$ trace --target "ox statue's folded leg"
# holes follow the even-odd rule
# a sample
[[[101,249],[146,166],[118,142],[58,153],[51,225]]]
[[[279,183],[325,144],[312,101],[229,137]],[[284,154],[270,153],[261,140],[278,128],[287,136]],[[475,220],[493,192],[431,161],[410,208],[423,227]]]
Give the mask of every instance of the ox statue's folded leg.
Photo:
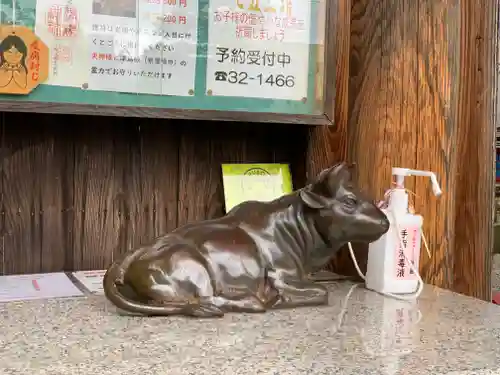
[[[273,307],[280,298],[278,291],[271,284],[268,277],[255,281],[255,284],[251,283],[246,285],[250,288],[247,290],[240,290],[235,293],[225,293],[225,296],[219,296],[214,298],[218,307],[225,312],[263,313],[269,308]]]
[[[273,308],[291,308],[303,306],[315,306],[328,304],[328,291],[323,285],[312,282],[313,281],[296,279],[292,277],[287,277],[281,278],[272,278],[274,287],[278,290],[280,299],[274,304]]]
[[[266,310],[266,308],[262,301],[260,301],[257,297],[253,296],[246,296],[236,299],[229,299],[222,297],[213,297],[216,302],[217,306],[226,312],[234,312],[257,313],[264,313]]]

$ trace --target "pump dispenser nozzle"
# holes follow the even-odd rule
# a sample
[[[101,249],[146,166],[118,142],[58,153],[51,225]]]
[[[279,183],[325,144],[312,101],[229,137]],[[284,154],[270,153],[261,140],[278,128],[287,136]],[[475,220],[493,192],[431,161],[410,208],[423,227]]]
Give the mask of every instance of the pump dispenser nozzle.
[[[420,176],[429,177],[431,181],[432,189],[435,196],[441,196],[442,192],[436,177],[435,173],[428,171],[414,170],[406,168],[398,168],[394,167],[396,168],[392,168],[392,175],[396,177],[397,188],[404,188],[404,176]]]

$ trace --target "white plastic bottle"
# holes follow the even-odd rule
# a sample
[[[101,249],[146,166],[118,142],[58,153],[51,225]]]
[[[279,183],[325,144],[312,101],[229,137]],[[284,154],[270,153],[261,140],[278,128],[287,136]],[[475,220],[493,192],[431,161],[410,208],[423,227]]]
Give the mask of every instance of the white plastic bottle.
[[[386,295],[419,294],[423,287],[422,279],[418,273],[423,219],[422,215],[410,214],[408,208],[408,195],[404,187],[404,176],[425,176],[430,178],[434,194],[438,196],[442,193],[436,177],[432,172],[414,170],[402,168],[393,168],[392,173],[396,178],[396,187],[389,196],[387,208],[382,209],[390,221],[390,228],[387,233],[378,240],[370,244],[368,254],[367,272],[365,278],[366,288]]]

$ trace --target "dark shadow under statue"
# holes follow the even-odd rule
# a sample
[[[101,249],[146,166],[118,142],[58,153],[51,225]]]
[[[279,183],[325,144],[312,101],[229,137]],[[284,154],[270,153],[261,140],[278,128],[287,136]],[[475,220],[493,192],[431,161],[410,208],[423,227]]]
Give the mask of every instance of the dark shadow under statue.
[[[128,312],[149,315],[184,315],[200,317],[221,317],[226,312],[264,312],[268,309],[328,304],[328,294],[325,287],[309,279],[308,275],[326,265],[342,245],[348,242],[373,242],[388,231],[389,223],[385,215],[373,203],[362,198],[351,180],[351,166],[341,163],[321,172],[315,181],[302,189],[268,203],[252,201],[235,206],[225,217],[182,226],[169,234],[158,238],[151,244],[129,252],[107,270],[103,283],[106,297],[119,308]]]

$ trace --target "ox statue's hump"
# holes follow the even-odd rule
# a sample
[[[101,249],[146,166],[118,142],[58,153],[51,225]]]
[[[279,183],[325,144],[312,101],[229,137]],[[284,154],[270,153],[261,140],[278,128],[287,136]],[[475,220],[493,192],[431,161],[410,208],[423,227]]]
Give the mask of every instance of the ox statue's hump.
[[[295,191],[294,193],[280,197],[274,200],[269,202],[255,201],[246,201],[236,206],[230,210],[227,214],[229,216],[245,217],[247,219],[254,215],[261,215],[265,214],[269,215],[284,210],[292,204],[297,203],[300,201],[299,195]]]

